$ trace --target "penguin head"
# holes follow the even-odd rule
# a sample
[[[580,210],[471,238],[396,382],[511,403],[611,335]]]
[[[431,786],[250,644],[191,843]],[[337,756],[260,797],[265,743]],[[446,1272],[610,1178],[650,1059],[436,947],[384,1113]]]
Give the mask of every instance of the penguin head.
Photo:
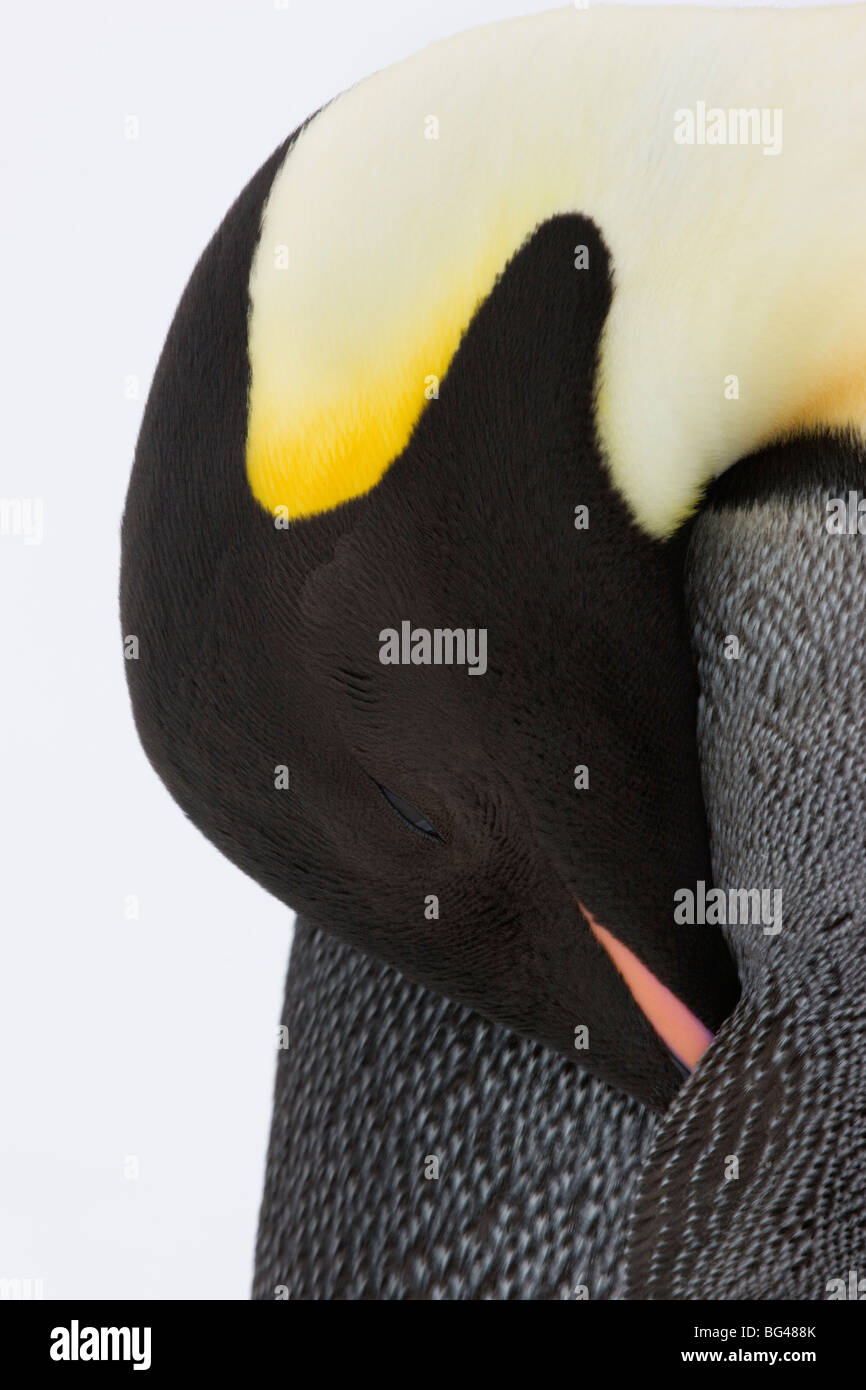
[[[682,593],[687,527],[665,540],[645,534],[612,481],[595,430],[599,346],[612,296],[611,258],[595,224],[574,214],[548,218],[517,249],[475,311],[436,389],[427,392],[407,438],[376,482],[302,515],[251,483],[250,440],[257,363],[250,349],[249,276],[261,234],[262,208],[285,148],[250,183],[198,265],[172,325],[145,412],[124,520],[122,590],[123,632],[139,636],[139,659],[126,663],[135,715],[147,754],[189,816],[233,861],[305,918],[419,982],[553,1049],[655,1108],[663,1108],[738,996],[735,972],[716,928],[674,924],[675,892],[711,875],[696,748],[696,685]],[[587,268],[575,271],[575,246],[588,249]]]

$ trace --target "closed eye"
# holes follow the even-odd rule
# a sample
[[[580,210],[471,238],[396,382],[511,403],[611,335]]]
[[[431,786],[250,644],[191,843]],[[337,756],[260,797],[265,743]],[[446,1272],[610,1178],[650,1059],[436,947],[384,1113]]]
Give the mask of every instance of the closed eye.
[[[420,833],[437,840],[441,839],[436,830],[419,809],[407,800],[382,785],[377,783],[379,789],[385,799],[397,814],[414,829]]]

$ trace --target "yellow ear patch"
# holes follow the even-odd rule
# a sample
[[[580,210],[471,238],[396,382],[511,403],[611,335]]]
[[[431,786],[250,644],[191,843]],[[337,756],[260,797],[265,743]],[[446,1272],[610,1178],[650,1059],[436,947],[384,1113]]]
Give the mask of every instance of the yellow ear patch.
[[[406,446],[432,389],[431,378],[441,379],[451,361],[472,311],[452,299],[437,310],[421,343],[405,342],[403,356],[384,361],[362,357],[338,381],[323,383],[310,400],[288,402],[273,385],[264,386],[260,374],[253,373],[247,443],[247,476],[255,497],[271,512],[282,506],[290,519],[321,513],[369,491]]]
[[[422,123],[401,123],[383,94],[384,131],[378,134],[368,126],[359,146],[357,124],[341,118],[341,102],[356,102],[364,83],[319,115],[292,148],[271,192],[251,276],[248,350],[251,370],[246,455],[248,481],[256,499],[270,511],[283,506],[291,519],[320,513],[369,491],[404,449],[423,410],[434,397],[473,316],[509,260],[538,223],[561,209],[563,189],[552,168],[539,175],[528,158],[518,170],[502,171],[503,190],[491,186],[489,175],[465,190],[459,214],[444,205],[445,192],[419,185],[418,160],[441,161],[442,151],[426,151]],[[377,193],[387,201],[378,213],[370,207],[361,169],[377,139],[383,142],[392,176],[376,181]],[[326,180],[321,169],[336,141],[334,124],[343,147]],[[303,212],[317,203],[324,230]],[[373,78],[381,87],[406,65]],[[335,223],[346,227],[345,242],[332,230]]]
[[[579,145],[554,141],[547,157],[542,156],[553,108],[545,103],[536,120],[519,120],[514,130],[505,99],[522,81],[524,20],[465,33],[372,76],[325,107],[297,137],[273,183],[251,272],[248,347],[250,367],[246,461],[249,484],[257,500],[270,511],[283,506],[292,519],[320,513],[369,491],[405,448],[417,422],[448,370],[463,333],[508,261],[540,221],[575,203],[569,195],[583,157]],[[499,110],[473,82],[473,73],[492,63],[499,73]]]

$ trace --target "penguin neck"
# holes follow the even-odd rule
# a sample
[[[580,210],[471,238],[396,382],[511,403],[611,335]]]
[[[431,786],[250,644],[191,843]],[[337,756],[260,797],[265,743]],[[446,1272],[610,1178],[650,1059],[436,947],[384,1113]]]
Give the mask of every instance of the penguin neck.
[[[701,686],[699,737],[719,908],[728,920],[722,925],[746,987],[775,986],[784,996],[824,1007],[830,997],[861,998],[866,978],[857,936],[866,920],[866,854],[862,837],[866,818],[866,764],[859,755],[866,708],[866,608],[862,602],[866,573],[866,535],[835,535],[827,529],[828,497],[843,496],[864,465],[859,453],[840,443],[803,443],[770,454],[756,466],[763,476],[776,475],[768,490],[751,499],[734,478],[723,507],[708,509],[695,526],[690,559],[690,602]],[[812,471],[812,484],[794,483],[796,473]]]

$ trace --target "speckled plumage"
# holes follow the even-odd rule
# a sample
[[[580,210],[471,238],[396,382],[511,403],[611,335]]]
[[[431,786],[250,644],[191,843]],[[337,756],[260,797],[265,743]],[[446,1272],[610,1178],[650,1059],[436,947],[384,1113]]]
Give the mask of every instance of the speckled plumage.
[[[258,1242],[254,1296],[270,1300],[282,1284],[293,1298],[571,1298],[582,1276],[591,1299],[825,1299],[828,1282],[866,1264],[866,857],[862,836],[866,820],[866,537],[830,537],[824,528],[826,495],[844,495],[863,465],[854,453],[827,442],[815,450],[777,451],[739,468],[731,501],[720,494],[696,524],[690,558],[691,606],[702,688],[699,733],[717,884],[732,887],[772,882],[783,887],[786,919],[777,937],[750,926],[726,929],[744,984],[744,997],[708,1054],[661,1120],[600,1083],[574,1077],[567,1065],[299,926],[284,1015],[293,1043],[278,1063],[274,1118]],[[442,1157],[440,1181],[425,1181],[422,1161],[429,1152]],[[724,657],[724,639],[733,633],[743,641],[739,662]],[[724,1180],[729,1156],[739,1157],[740,1178]]]

